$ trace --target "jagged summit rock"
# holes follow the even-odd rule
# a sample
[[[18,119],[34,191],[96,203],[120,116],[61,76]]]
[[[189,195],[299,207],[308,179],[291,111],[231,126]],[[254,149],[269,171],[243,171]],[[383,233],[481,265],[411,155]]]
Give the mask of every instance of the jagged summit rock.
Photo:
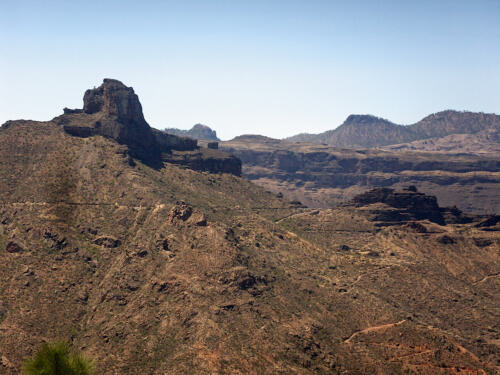
[[[144,118],[140,102],[132,87],[128,87],[120,81],[113,79],[105,78],[102,85],[97,88],[87,90],[84,95],[83,102],[84,100],[83,112],[90,114],[101,112],[109,116],[116,116],[118,120],[126,122],[132,121],[145,126],[148,126]]]
[[[150,127],[144,117],[141,104],[133,88],[127,86],[118,80],[106,78],[100,86],[86,91],[83,98],[83,109],[64,108],[64,113],[43,125],[61,127],[65,132],[73,136],[86,138],[98,135],[115,141],[127,147],[125,153],[156,169],[164,167],[164,163],[179,164],[192,169],[217,173],[222,172],[241,175],[241,161],[232,155],[216,150],[198,147],[197,140],[191,138],[172,135]],[[42,125],[34,121],[21,120],[6,122],[1,128],[24,125]],[[135,163],[133,159],[129,159],[130,166]]]
[[[179,136],[185,136],[199,140],[220,141],[220,140],[217,136],[216,131],[212,130],[209,126],[202,124],[195,124],[192,128],[188,130],[184,130],[175,128],[169,128],[163,129],[166,133]]]
[[[83,102],[83,110],[64,109],[64,115],[57,119],[64,127],[67,132],[73,135],[86,136],[97,134],[114,139],[120,143],[128,145],[137,153],[143,154],[146,149],[153,153],[157,145],[154,133],[144,118],[140,102],[132,87],[128,87],[118,80],[112,79],[104,79],[102,85],[97,88],[87,90],[84,95]],[[186,146],[196,147],[195,143]]]

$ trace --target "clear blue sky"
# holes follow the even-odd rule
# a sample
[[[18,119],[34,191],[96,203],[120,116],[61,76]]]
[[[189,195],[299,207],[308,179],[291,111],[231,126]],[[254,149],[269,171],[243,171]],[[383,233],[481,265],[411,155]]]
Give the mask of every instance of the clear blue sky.
[[[468,110],[500,113],[500,0],[340,1],[296,0],[198,1],[104,1],[46,1],[0,0],[0,124],[7,120],[20,118],[46,120],[61,113],[64,106],[81,108],[84,89],[99,85],[104,77],[115,78],[134,88],[142,103],[145,116],[151,126],[189,128],[198,121],[213,127],[224,140],[246,132],[282,138],[301,132],[320,132],[337,127],[351,113],[370,113],[404,124],[415,122],[427,114],[446,109]]]

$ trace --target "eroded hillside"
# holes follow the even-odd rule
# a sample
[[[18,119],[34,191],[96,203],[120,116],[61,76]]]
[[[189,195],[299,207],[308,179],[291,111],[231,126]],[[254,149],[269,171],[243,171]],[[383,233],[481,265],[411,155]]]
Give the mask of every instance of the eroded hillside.
[[[146,164],[125,145],[103,135],[73,136],[56,122],[18,121],[0,129],[0,310],[0,373],[18,374],[24,357],[32,354],[43,340],[64,339],[96,361],[98,373],[113,374],[442,374],[498,374],[500,351],[499,303],[500,237],[497,217],[463,217],[455,210],[441,211],[433,199],[411,189],[401,192],[376,192],[336,209],[312,210],[290,202],[234,174],[197,171],[162,159],[162,166]],[[435,216],[421,216],[414,202],[426,202]]]

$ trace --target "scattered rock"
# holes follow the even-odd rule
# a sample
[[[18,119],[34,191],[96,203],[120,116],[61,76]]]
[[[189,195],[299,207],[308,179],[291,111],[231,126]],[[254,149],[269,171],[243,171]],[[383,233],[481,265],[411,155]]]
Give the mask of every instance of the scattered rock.
[[[399,211],[393,213],[394,221],[403,221],[407,217],[416,220],[422,220],[426,219],[444,226],[445,222],[438,205],[436,197],[427,195],[411,190],[396,191],[389,188],[376,188],[362,194],[358,195],[353,198],[353,203],[358,206],[364,206],[377,203],[383,203],[391,207],[398,209]]]
[[[97,238],[93,241],[94,244],[108,248],[115,248],[121,245],[121,241],[111,236],[102,236]]]
[[[205,226],[207,225],[207,221],[205,215],[201,212],[198,211],[191,216],[190,221],[191,222],[195,225],[198,226]]]
[[[22,270],[22,273],[26,276],[30,276],[34,275],[34,273],[32,269],[28,266],[24,266]]]
[[[89,296],[87,292],[82,290],[77,295],[77,300],[86,303],[88,300]]]
[[[490,246],[493,242],[492,240],[484,238],[473,238],[473,240],[476,246],[481,247],[485,247]]]
[[[455,244],[456,242],[457,241],[453,238],[447,235],[445,235],[438,237],[437,240],[439,243],[446,244]]]
[[[5,355],[2,355],[1,360],[2,367],[3,366],[8,368],[12,368],[11,369],[15,367]]]
[[[146,255],[147,257],[148,251],[146,250],[139,250],[133,255],[140,257],[140,258],[144,258]]]
[[[419,222],[416,222],[412,221],[408,223],[404,226],[404,227],[412,230],[418,233],[427,233],[428,231],[426,226]]]
[[[17,243],[13,241],[9,241],[6,246],[5,250],[10,253],[18,253],[24,250],[23,249],[18,243]]]
[[[185,203],[186,202],[178,202],[171,210],[170,212],[169,219],[170,222],[173,222],[177,220],[185,221],[190,217],[193,212],[193,208]]]
[[[57,250],[61,250],[65,248],[68,244],[67,239],[63,236],[53,232],[52,229],[49,229],[45,230],[43,235],[44,239],[48,241],[50,245],[49,245],[52,249]]]
[[[168,239],[163,239],[165,240],[161,241],[161,246],[163,250],[168,251],[169,249],[169,243]]]

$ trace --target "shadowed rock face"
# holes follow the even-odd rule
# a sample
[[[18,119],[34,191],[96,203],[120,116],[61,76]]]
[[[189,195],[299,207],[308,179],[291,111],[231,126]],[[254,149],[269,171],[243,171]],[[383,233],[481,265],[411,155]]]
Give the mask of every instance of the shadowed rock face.
[[[104,79],[103,84],[97,88],[88,90],[85,92],[83,100],[84,101],[83,112],[90,115],[95,114],[99,115],[100,121],[96,122],[94,127],[97,134],[103,135],[114,139],[121,143],[130,145],[134,147],[151,147],[155,146],[155,140],[150,127],[144,118],[142,111],[142,107],[137,96],[134,92],[133,88],[126,86],[118,80],[110,79]]]
[[[110,79],[104,79],[103,83],[99,88],[87,90],[84,95],[84,103],[83,112],[90,114],[101,112],[105,113],[111,116],[116,116],[121,121],[128,122],[133,121],[147,126],[142,111],[142,107],[137,96],[134,92],[133,88],[126,86],[118,80]]]
[[[194,169],[215,172],[224,172],[241,175],[241,163],[236,157],[220,152],[209,152],[199,148],[196,140],[186,137],[173,135],[150,127],[144,118],[141,104],[132,87],[128,87],[118,80],[110,79],[104,79],[102,85],[97,88],[87,90],[84,95],[84,102],[83,109],[64,109],[64,114],[54,119],[57,124],[62,125],[64,130],[71,135],[81,137],[89,137],[95,135],[100,135],[114,140],[121,144],[127,145],[132,156],[140,159],[147,164],[159,168],[165,162],[184,165]]]
[[[366,210],[371,214],[372,221],[378,221],[380,226],[392,225],[415,220],[427,220],[441,225],[450,224],[461,224],[470,223],[478,218],[465,214],[456,207],[439,207],[436,197],[419,192],[415,186],[410,186],[402,190],[398,190],[387,188],[377,188],[358,195],[353,198],[352,203],[358,207],[372,207]],[[376,204],[383,204],[382,207]]]
[[[394,215],[387,219],[393,218],[397,222],[399,217],[407,217],[419,220],[427,219],[438,224],[444,224],[444,219],[439,208],[436,197],[417,192],[415,188],[413,187],[399,191],[388,188],[377,188],[356,196],[352,199],[356,205],[363,206],[378,203],[383,203],[394,208],[400,209],[405,212],[394,211]]]

